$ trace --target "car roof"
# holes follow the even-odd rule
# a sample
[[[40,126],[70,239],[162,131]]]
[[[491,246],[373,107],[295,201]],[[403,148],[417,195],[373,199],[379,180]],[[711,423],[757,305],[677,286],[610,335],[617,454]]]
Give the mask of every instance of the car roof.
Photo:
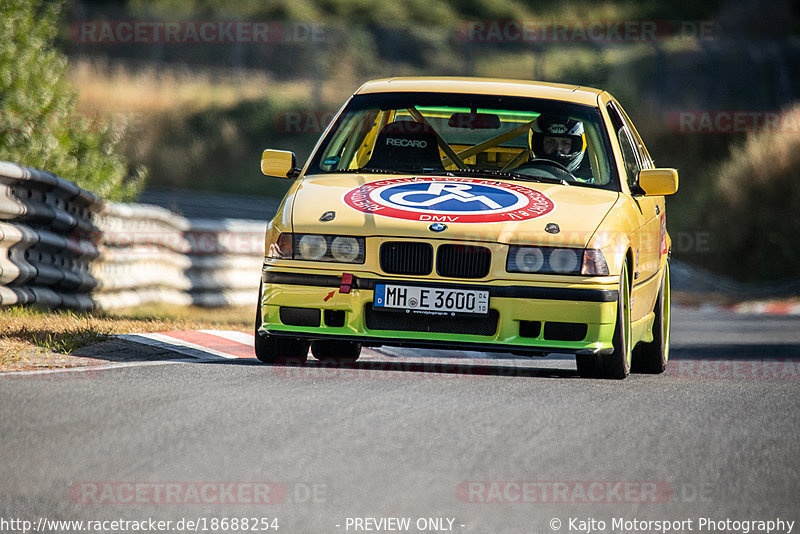
[[[562,101],[594,106],[598,106],[598,97],[603,91],[589,87],[534,81],[506,79],[463,77],[398,77],[375,80],[366,83],[357,90],[355,94],[365,94],[395,92],[432,92],[499,95],[531,97]]]

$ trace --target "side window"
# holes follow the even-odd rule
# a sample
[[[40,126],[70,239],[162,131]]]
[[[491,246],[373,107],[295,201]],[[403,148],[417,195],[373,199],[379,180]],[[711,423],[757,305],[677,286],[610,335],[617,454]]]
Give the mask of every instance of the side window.
[[[636,184],[639,170],[641,169],[637,161],[635,151],[628,135],[624,128],[618,131],[618,135],[620,146],[623,156],[625,166],[627,182],[630,188]]]
[[[638,132],[630,119],[618,103],[615,103],[614,105],[626,127],[635,146],[639,157],[639,161],[642,168],[654,168],[652,160]]]
[[[370,139],[367,135],[372,131],[374,136],[378,114],[376,110],[363,110],[356,112],[349,112],[338,119],[339,127],[335,135],[321,155],[320,169],[324,171],[340,170],[352,168],[357,150],[363,148],[362,143]]]
[[[638,173],[642,166],[639,159],[641,156],[631,139],[631,135],[628,129],[617,110],[612,104],[608,104],[607,109],[621,149],[626,176],[627,183],[631,188],[636,184]]]

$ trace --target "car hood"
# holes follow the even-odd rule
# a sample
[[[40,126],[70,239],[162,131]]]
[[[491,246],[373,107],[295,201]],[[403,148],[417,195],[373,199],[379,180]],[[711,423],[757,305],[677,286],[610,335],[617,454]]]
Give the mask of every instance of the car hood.
[[[479,178],[348,174],[326,174],[304,178],[295,185],[290,214],[294,233],[308,233],[437,239],[520,244],[584,247],[618,198],[617,192],[580,186]],[[327,212],[336,212],[332,220],[322,222]],[[404,207],[390,201],[406,202]],[[449,204],[438,199],[450,198]]]

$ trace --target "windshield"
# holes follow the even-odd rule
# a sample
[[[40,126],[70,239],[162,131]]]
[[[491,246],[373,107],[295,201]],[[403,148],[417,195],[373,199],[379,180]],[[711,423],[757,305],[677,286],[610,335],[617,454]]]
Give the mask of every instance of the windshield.
[[[460,175],[483,175],[534,181],[551,181],[573,185],[608,188],[616,188],[618,179],[608,158],[611,153],[599,110],[592,107],[549,100],[489,95],[428,93],[383,93],[353,96],[313,155],[306,174],[357,172],[375,172],[391,174]]]

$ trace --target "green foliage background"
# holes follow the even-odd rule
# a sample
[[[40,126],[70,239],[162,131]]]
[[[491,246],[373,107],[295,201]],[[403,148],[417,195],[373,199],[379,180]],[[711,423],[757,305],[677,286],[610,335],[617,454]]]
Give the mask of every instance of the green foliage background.
[[[234,0],[222,3],[211,0],[71,0],[65,17],[59,18],[60,2],[0,0],[0,158],[52,171],[110,199],[132,199],[144,183],[145,166],[153,172],[149,186],[281,196],[289,183],[260,177],[258,162],[262,148],[292,149],[304,162],[320,131],[286,132],[275,121],[283,113],[323,113],[337,110],[345,97],[323,99],[323,88],[346,87],[349,92],[370,78],[400,75],[471,75],[556,81],[605,88],[617,97],[635,122],[657,164],[680,169],[681,190],[669,200],[669,229],[675,242],[706,232],[710,246],[674,251],[677,257],[744,281],[791,278],[800,273],[800,234],[796,214],[800,209],[800,180],[795,179],[800,151],[800,132],[692,135],[669,129],[666,118],[672,110],[774,110],[800,99],[800,59],[798,7],[787,0],[775,0],[766,11],[756,2],[671,0],[618,1],[424,0]],[[67,56],[52,45],[55,40],[65,54],[97,57],[147,68],[180,65],[226,77],[252,69],[279,83],[265,84],[263,98],[190,110],[175,109],[138,118],[135,134],[123,138],[123,131],[101,118],[75,114],[75,95],[66,78]],[[183,45],[110,47],[81,45],[67,37],[69,24],[76,20],[244,20],[311,23],[325,26],[325,43],[300,42],[248,47]],[[653,43],[466,43],[457,36],[461,24],[473,21],[722,21],[726,34],[721,42],[677,39]],[[132,172],[125,158],[143,165]],[[303,88],[286,93],[286,86]]]
[[[785,111],[790,122],[785,129],[751,134],[746,139],[731,146],[729,157],[716,168],[711,183],[712,189],[707,206],[715,205],[715,209],[702,210],[697,226],[708,228],[715,237],[713,254],[709,257],[708,266],[718,272],[730,273],[740,279],[752,282],[767,279],[796,279],[800,271],[800,178],[800,104]]]
[[[112,129],[110,122],[99,117],[78,114],[75,110],[75,94],[66,77],[68,64],[65,55],[52,45],[59,28],[60,2],[41,3],[31,0],[0,0],[0,130],[0,159],[49,171],[111,200],[129,200],[134,198],[144,183],[146,172],[141,166],[129,177],[127,161],[120,153],[121,131]]]

